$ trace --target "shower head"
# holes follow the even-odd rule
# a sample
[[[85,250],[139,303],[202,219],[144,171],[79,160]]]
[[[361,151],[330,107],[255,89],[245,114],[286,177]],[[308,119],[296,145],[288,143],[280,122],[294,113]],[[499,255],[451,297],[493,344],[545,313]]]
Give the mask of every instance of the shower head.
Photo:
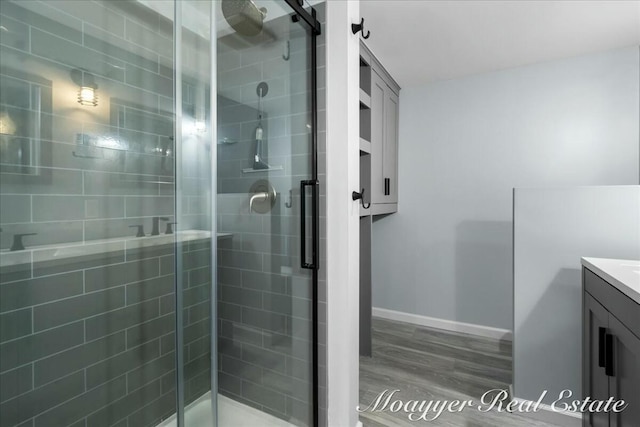
[[[261,33],[263,28],[263,24],[267,11],[265,8],[259,8],[250,0],[222,0],[221,5],[223,15],[228,24],[239,34],[247,36],[255,36]]]

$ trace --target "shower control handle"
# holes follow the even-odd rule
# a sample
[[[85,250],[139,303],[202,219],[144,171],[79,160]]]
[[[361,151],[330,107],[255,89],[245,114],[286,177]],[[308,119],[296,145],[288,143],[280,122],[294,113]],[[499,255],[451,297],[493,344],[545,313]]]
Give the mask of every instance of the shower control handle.
[[[250,196],[249,201],[249,212],[255,212],[261,214],[267,213],[275,206],[277,195],[276,191],[272,184],[268,180],[260,179],[252,185],[249,191]]]
[[[253,208],[254,202],[259,201],[265,201],[269,199],[269,193],[265,192],[260,192],[253,194],[250,198],[249,203],[249,207],[250,211],[253,211]]]

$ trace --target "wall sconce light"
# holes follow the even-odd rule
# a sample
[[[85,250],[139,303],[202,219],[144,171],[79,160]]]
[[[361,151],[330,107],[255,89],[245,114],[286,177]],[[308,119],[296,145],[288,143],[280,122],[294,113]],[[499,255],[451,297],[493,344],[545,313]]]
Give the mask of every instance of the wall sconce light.
[[[78,103],[85,106],[97,106],[98,102],[98,98],[96,92],[97,87],[88,86],[84,86],[79,89],[78,96]]]
[[[98,86],[95,82],[95,77],[90,73],[81,69],[73,69],[71,72],[71,78],[79,87],[77,98],[77,102],[84,106],[98,106],[98,97],[97,92]]]

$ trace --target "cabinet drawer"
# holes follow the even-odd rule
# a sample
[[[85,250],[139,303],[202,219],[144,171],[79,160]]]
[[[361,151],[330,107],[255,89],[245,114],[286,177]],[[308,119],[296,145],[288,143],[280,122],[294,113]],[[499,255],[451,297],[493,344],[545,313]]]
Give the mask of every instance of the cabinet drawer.
[[[585,291],[591,295],[621,322],[634,334],[640,338],[640,305],[625,295],[613,286],[587,268],[583,268],[583,284]]]

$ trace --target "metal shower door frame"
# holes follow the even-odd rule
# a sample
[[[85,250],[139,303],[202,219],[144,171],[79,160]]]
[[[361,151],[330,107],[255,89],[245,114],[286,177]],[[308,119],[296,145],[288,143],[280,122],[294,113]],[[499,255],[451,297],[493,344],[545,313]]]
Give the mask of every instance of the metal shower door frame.
[[[312,365],[313,413],[312,421],[314,427],[319,427],[319,379],[318,364],[319,360],[318,353],[318,282],[319,260],[319,192],[318,169],[318,142],[317,67],[317,38],[321,33],[322,29],[313,7],[309,13],[303,6],[305,0],[284,0],[295,12],[297,17],[306,23],[311,37],[311,105],[312,109],[311,124],[311,179],[301,181],[301,206],[305,205],[304,190],[306,186],[312,186],[312,246],[311,263],[307,263],[303,256],[305,244],[304,217],[306,213],[303,207],[301,213],[301,267],[312,270]]]

